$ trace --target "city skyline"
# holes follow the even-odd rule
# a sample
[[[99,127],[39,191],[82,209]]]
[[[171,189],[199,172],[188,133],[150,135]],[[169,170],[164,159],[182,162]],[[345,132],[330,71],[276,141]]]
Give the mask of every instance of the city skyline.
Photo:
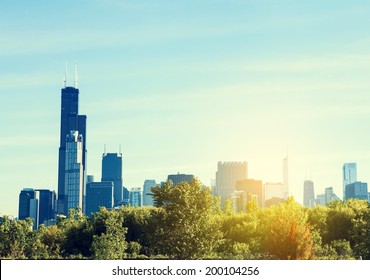
[[[207,185],[214,179],[218,161],[247,161],[249,178],[269,182],[282,182],[281,162],[289,152],[289,191],[301,204],[303,195],[302,184],[307,179],[313,181],[318,195],[331,186],[340,197],[343,191],[342,169],[343,163],[356,162],[358,181],[370,182],[369,134],[366,129],[370,119],[370,55],[368,30],[370,5],[359,1],[328,3],[317,1],[220,1],[189,1],[182,3],[166,1],[134,3],[130,1],[94,0],[57,3],[20,1],[3,4],[0,13],[0,116],[1,120],[0,159],[0,213],[17,216],[18,196],[23,188],[58,190],[58,155],[60,124],[60,91],[63,86],[65,61],[79,66],[79,111],[88,116],[88,141],[87,173],[101,178],[101,157],[107,144],[107,152],[116,153],[122,146],[123,162],[123,185],[129,189],[143,186],[145,179],[165,180],[168,174],[193,174]],[[73,76],[68,74],[67,85],[73,85]]]

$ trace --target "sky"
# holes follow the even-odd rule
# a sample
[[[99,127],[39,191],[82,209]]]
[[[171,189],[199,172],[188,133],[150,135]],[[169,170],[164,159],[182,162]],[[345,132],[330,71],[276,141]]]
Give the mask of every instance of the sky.
[[[73,65],[77,63],[80,90],[79,113],[87,115],[87,173],[94,175],[96,180],[101,179],[101,159],[105,144],[108,152],[118,152],[120,144],[123,155],[123,183],[128,188],[143,186],[144,179],[166,180],[168,174],[180,173],[193,174],[208,186],[215,177],[218,161],[248,161],[248,178],[271,182],[282,182],[282,160],[288,153],[290,194],[302,203],[304,179],[312,179],[316,194],[323,193],[326,187],[334,187],[335,193],[342,197],[342,165],[346,162],[357,162],[358,181],[370,182],[370,17],[370,2],[358,0],[349,1],[239,0],[139,1],[100,0],[20,1],[0,1],[0,213],[17,216],[19,192],[25,187],[57,190],[57,168],[60,126],[60,93],[63,83],[66,62],[69,66],[67,84],[73,85]]]

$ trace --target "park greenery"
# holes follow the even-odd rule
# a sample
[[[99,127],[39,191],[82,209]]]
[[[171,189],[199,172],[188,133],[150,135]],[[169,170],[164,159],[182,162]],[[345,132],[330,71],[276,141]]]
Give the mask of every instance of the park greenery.
[[[235,213],[228,201],[221,210],[219,200],[213,196],[208,188],[204,188],[197,179],[189,183],[185,182],[175,186],[170,182],[166,182],[164,186],[151,188],[156,207],[125,207],[115,210],[109,210],[102,208],[90,218],[84,215],[77,209],[70,210],[68,217],[59,217],[55,225],[47,226],[42,225],[36,230],[32,230],[32,219],[14,221],[5,216],[0,220],[0,259],[188,259],[268,259],[301,260],[320,259],[329,260],[370,259],[370,207],[368,202],[364,200],[335,201],[326,206],[311,208],[303,207],[291,198],[278,205],[259,209],[255,203],[246,204],[246,212]]]

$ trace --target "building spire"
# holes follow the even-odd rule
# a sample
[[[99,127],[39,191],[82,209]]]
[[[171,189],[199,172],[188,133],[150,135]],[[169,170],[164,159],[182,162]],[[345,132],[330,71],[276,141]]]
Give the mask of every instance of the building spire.
[[[74,88],[76,88],[77,90],[78,86],[78,76],[77,69],[77,65],[75,62],[74,69]]]
[[[66,61],[65,65],[65,69],[64,82],[64,86],[66,89],[67,85],[67,81],[68,69],[68,65]]]

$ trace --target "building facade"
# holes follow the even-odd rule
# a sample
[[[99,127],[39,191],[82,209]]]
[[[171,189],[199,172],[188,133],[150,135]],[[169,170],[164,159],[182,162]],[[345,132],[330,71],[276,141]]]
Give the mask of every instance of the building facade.
[[[315,198],[314,189],[314,185],[313,181],[309,180],[305,180],[304,183],[304,187],[303,202],[304,206],[309,207],[314,207],[315,205]]]
[[[236,192],[241,191],[245,192],[246,196],[249,194],[254,196],[256,199],[257,203],[260,208],[262,208],[264,203],[263,204],[264,198],[263,192],[262,181],[260,180],[249,179],[246,179],[242,180],[238,180],[236,183]]]
[[[113,209],[113,192],[114,186],[113,182],[107,181],[109,182],[93,182],[87,183],[86,188],[86,216],[87,214],[90,218],[94,212],[99,212],[100,207],[104,207],[108,209]]]
[[[132,188],[129,193],[130,199],[129,199],[131,208],[132,207],[141,207],[143,205],[143,201],[142,190],[139,186],[138,188]]]
[[[113,189],[114,201],[114,206],[122,204],[123,197],[123,191],[122,168],[122,153],[104,153],[102,157],[102,177],[101,182],[113,182],[114,190]]]
[[[181,174],[180,173],[176,174],[168,175],[167,180],[168,181],[172,181],[172,182],[174,186],[177,185],[182,182],[190,182],[194,179],[194,175],[189,174]]]
[[[367,183],[358,181],[350,184],[347,184],[345,188],[345,194],[346,200],[351,199],[359,199],[368,200],[368,188]]]
[[[153,206],[154,204],[153,196],[150,194],[152,194],[151,189],[153,187],[158,186],[158,185],[155,180],[145,180],[143,186],[143,206]]]
[[[239,180],[244,180],[248,178],[247,167],[247,162],[218,162],[218,166],[216,174],[216,185],[215,194],[221,198],[221,204],[223,207],[225,200],[229,198],[236,190],[236,182]]]
[[[64,204],[65,206],[64,213],[68,213],[68,210],[72,208],[83,208],[84,184],[83,156],[83,136],[77,131],[71,131],[69,135],[68,134],[66,139],[65,174]]]

